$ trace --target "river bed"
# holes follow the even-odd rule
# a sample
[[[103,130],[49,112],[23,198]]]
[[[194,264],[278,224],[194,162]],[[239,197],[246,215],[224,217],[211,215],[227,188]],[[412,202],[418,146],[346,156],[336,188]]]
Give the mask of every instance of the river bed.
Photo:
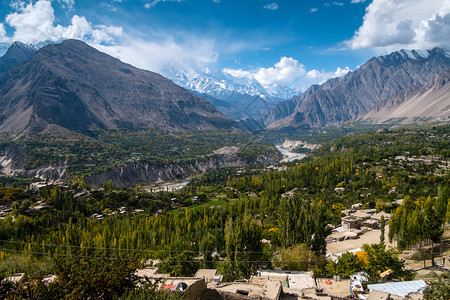
[[[180,190],[185,187],[190,183],[191,179],[192,178],[188,178],[182,181],[172,182],[166,182],[151,186],[147,186],[142,189],[147,190],[145,191],[150,192],[154,193],[167,191],[168,192],[174,192]]]
[[[291,162],[295,160],[299,160],[304,158],[306,155],[304,154],[292,152],[288,149],[284,148],[280,145],[276,145],[278,146],[275,146],[280,152],[283,156],[283,159],[279,162]]]

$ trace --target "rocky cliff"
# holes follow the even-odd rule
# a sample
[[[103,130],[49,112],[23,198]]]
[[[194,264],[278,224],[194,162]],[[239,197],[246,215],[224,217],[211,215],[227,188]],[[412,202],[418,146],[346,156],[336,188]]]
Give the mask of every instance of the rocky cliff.
[[[277,163],[281,157],[276,157],[260,155],[250,162],[241,158],[235,153],[223,155],[212,155],[204,159],[194,161],[190,163],[181,164],[172,164],[161,166],[156,166],[141,162],[123,165],[115,168],[104,173],[92,176],[85,179],[86,182],[92,184],[101,184],[110,180],[118,187],[134,186],[137,184],[154,183],[164,181],[169,181],[187,177],[194,174],[198,174],[226,167],[240,167],[248,165],[250,163],[260,163],[262,164]]]
[[[426,122],[450,122],[450,68],[444,72],[435,77],[428,83],[421,88],[416,86],[403,90],[399,93],[388,100],[380,102],[371,110],[361,119],[373,123],[389,123],[414,124]]]
[[[82,132],[103,129],[154,127],[166,130],[232,129],[237,127],[235,123],[223,115],[207,101],[184,89],[158,74],[136,68],[97,50],[80,41],[74,40],[67,40],[57,45],[49,45],[42,48],[29,60],[16,66],[0,77],[0,131],[8,131],[16,133],[67,130]]]
[[[315,127],[334,125],[339,125],[349,120],[357,119],[365,114],[381,101],[386,101],[400,92],[413,86],[422,87],[439,74],[445,71],[450,65],[450,52],[439,47],[428,51],[408,51],[404,50],[387,55],[373,58],[353,72],[349,73],[342,77],[329,80],[320,86],[313,86],[303,94],[277,105],[267,118],[265,123],[270,123],[269,128],[304,125],[305,124]]]
[[[154,165],[143,162],[135,162],[120,165],[108,171],[85,178],[86,182],[92,184],[101,184],[111,180],[117,187],[131,187],[137,184],[146,184],[173,180],[187,177],[192,175],[214,170],[225,167],[238,167],[253,164],[265,164],[276,163],[281,159],[281,155],[275,152],[270,155],[261,154],[251,158],[245,158],[239,155],[239,147],[225,147],[204,158],[181,164]],[[65,162],[60,162],[59,164],[45,165],[32,169],[25,169],[26,157],[24,145],[12,143],[8,145],[0,145],[0,174],[4,176],[12,176],[35,177],[43,180],[47,179],[54,180],[63,179],[67,177],[70,172],[70,166]]]

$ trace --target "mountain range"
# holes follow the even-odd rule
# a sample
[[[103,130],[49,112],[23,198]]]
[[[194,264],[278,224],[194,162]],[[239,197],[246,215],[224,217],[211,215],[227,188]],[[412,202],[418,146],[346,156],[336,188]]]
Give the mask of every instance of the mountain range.
[[[74,40],[66,40],[60,44],[46,46],[37,51],[30,59],[13,67],[0,77],[0,131],[22,132],[72,130],[81,132],[91,130],[125,128],[155,127],[166,130],[230,129],[236,129],[237,125],[222,114],[206,100],[180,87],[171,81],[158,74],[136,68],[97,50],[80,41]],[[24,48],[14,44],[5,56],[23,58]]]
[[[314,85],[302,94],[294,97],[290,100],[278,103],[274,109],[265,119],[265,123],[271,128],[306,125],[315,127],[339,125],[349,120],[354,120],[362,117],[379,103],[388,103],[392,97],[401,97],[398,93],[404,93],[405,89],[425,86],[437,76],[445,72],[450,66],[450,52],[440,48],[435,48],[427,51],[403,50],[386,55],[373,58],[353,72],[349,72],[343,77],[331,79],[319,86]]]
[[[288,88],[278,87],[277,91],[269,91],[253,79],[236,78],[219,69],[207,69],[187,72],[172,66],[165,74],[186,88],[181,87],[163,76],[128,65],[77,40],[66,40],[60,44],[48,45],[40,49],[18,42],[13,43],[0,59],[0,131],[24,132],[66,130],[84,131],[102,129],[157,127],[165,130],[236,129],[238,124],[228,118],[239,120],[239,126],[252,130],[268,128],[304,128],[340,125],[346,121],[360,119],[367,122],[382,123],[448,122],[450,115],[449,83],[450,53],[447,49],[436,48],[427,51],[404,50],[373,58],[354,71],[342,77],[331,79],[321,85],[313,85],[302,94],[283,101],[281,97],[289,97],[297,92]]]
[[[393,97],[386,101],[382,101],[373,107],[371,111],[362,117],[363,120],[373,123],[390,123],[409,124],[427,122],[450,122],[450,67],[447,70],[433,78],[432,80],[422,87],[414,86],[403,90]]]
[[[162,69],[161,74],[170,79],[181,86],[200,94],[207,94],[220,100],[230,101],[236,94],[255,96],[260,96],[263,98],[271,98],[275,101],[290,99],[300,92],[287,86],[282,86],[276,85],[269,87],[263,87],[255,78],[241,77],[235,77],[224,71],[214,67],[203,67],[198,70],[190,69],[172,64]]]
[[[9,47],[4,55],[0,59],[0,74],[6,73],[9,70],[14,66],[20,63],[27,61],[33,57],[37,50],[34,46],[28,45],[18,41],[16,41]]]
[[[282,86],[276,85],[269,87],[264,87],[254,78],[246,78],[235,77],[225,71],[212,67],[203,67],[196,70],[177,65],[174,63],[165,67],[160,73],[172,80],[179,85],[201,96],[206,98],[223,113],[230,118],[235,120],[252,119],[259,121],[273,109],[278,102],[290,99],[294,96],[300,94],[300,92],[287,86]]]

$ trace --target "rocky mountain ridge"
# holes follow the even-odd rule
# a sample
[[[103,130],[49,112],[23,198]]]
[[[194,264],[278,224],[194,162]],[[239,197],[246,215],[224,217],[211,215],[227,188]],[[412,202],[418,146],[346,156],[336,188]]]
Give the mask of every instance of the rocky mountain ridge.
[[[361,119],[373,123],[389,123],[412,124],[427,122],[450,122],[450,68],[438,75],[422,87],[414,86],[403,90],[393,97],[385,101],[380,102],[370,111]]]
[[[14,66],[20,63],[27,61],[33,57],[37,50],[34,46],[28,45],[18,41],[16,41],[10,46],[4,55],[0,57],[0,74],[6,73],[8,71]]]
[[[412,50],[412,51],[403,50],[383,56],[373,58],[353,72],[349,73],[342,77],[331,79],[319,86],[315,85],[299,96],[294,97],[290,100],[279,103],[266,118],[266,124],[270,124],[269,128],[306,125],[314,127],[340,125],[346,121],[358,119],[368,112],[380,101],[386,101],[403,90],[415,86],[422,87],[435,77],[445,71],[450,65],[450,52],[440,48],[436,48],[424,52]]]
[[[165,76],[181,86],[197,93],[209,95],[220,100],[225,100],[229,101],[236,94],[253,96],[269,97],[276,101],[289,99],[298,94],[299,92],[289,87],[276,85],[272,87],[263,87],[255,78],[241,77],[235,77],[228,73],[217,68],[209,67],[204,67],[199,70],[189,69],[185,71],[183,67],[172,65],[163,69],[161,73]]]
[[[264,87],[256,80],[252,78],[239,78],[216,68],[206,67],[201,70],[185,70],[181,67],[172,65],[165,68],[161,73],[172,80],[179,85],[199,95],[208,99],[220,111],[230,118],[236,120],[240,120],[248,118],[261,122],[263,116],[269,113],[278,102],[290,99],[294,96],[299,94],[299,92],[289,87],[276,85],[269,87]]]
[[[236,124],[224,116],[207,101],[178,86],[171,81],[158,74],[136,68],[97,50],[78,40],[67,40],[57,45],[49,45],[42,48],[29,60],[16,66],[0,77],[0,131],[22,132],[71,130],[80,132],[102,129],[154,127],[166,130],[237,129]]]

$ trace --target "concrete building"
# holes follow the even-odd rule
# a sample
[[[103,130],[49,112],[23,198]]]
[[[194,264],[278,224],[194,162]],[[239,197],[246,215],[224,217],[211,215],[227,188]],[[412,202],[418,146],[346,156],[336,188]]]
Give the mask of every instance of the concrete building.
[[[318,278],[317,281],[318,288],[320,289],[329,296],[331,297],[338,298],[346,298],[350,297],[351,293],[350,292],[350,283],[348,279],[344,280],[338,280],[323,278]]]
[[[390,218],[390,214],[383,212],[376,213],[376,210],[370,209],[366,210],[359,210],[352,213],[341,218],[341,226],[346,229],[359,229],[363,227],[374,229],[379,228],[382,215],[387,222]]]
[[[195,277],[198,278],[204,278],[207,283],[213,282],[215,277],[220,276],[220,278],[224,278],[223,277],[222,275],[217,275],[217,270],[215,269],[200,269],[196,272]],[[221,281],[220,279],[217,281]]]
[[[363,222],[363,227],[374,229],[377,229],[379,226],[379,221],[372,219],[368,219]]]
[[[268,281],[264,284],[260,284],[240,282],[231,283],[219,285],[214,287],[214,290],[219,294],[221,298],[218,297],[214,299],[225,299],[248,300],[252,299],[271,300],[279,300],[281,296],[282,292],[282,285],[280,281]]]
[[[341,226],[347,229],[359,229],[361,225],[361,219],[354,216],[354,215],[350,215],[341,218]]]
[[[292,289],[302,291],[300,290],[311,288],[316,288],[317,286],[314,280],[312,272],[289,271],[277,270],[257,270],[257,277],[278,280],[282,278],[286,283],[287,287]],[[283,287],[285,284],[283,281]]]

